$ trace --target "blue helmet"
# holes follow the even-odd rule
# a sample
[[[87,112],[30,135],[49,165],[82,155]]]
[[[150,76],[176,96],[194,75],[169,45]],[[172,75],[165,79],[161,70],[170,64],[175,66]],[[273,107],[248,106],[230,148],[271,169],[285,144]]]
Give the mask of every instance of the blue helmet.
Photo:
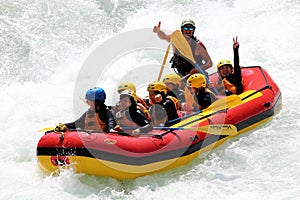
[[[104,90],[105,89],[103,89],[99,87],[95,87],[90,89],[86,92],[86,94],[85,99],[93,101],[100,101],[105,102],[106,98],[106,94]]]

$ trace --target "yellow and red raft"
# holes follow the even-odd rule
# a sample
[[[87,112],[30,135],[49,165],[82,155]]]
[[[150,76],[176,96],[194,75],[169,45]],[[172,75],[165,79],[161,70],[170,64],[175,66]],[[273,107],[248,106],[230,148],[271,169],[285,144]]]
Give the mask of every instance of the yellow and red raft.
[[[76,172],[99,176],[106,176],[118,179],[131,179],[167,170],[184,165],[196,158],[202,153],[210,151],[229,139],[250,130],[269,121],[281,108],[281,93],[278,87],[268,74],[263,68],[256,66],[242,68],[242,74],[244,85],[244,92],[239,95],[232,95],[219,100],[206,110],[185,117],[179,122],[168,129],[160,130],[154,130],[149,133],[136,137],[126,136],[109,133],[103,133],[81,130],[69,130],[62,134],[57,133],[53,131],[47,131],[40,139],[37,146],[37,157],[41,169],[47,173],[57,173],[63,168],[71,168]],[[216,82],[218,74],[214,74],[210,76],[210,82]]]

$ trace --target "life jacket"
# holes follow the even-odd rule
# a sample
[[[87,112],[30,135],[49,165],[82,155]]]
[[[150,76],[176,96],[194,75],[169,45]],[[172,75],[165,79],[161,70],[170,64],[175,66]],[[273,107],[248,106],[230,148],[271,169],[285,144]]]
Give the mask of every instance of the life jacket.
[[[222,79],[219,79],[215,88],[216,88],[219,94],[226,94],[226,90],[231,92],[232,94],[236,94],[238,93],[237,89],[238,90],[237,86],[238,84],[236,80],[234,79],[234,75],[231,74],[229,77],[226,77]],[[243,82],[238,85],[242,85],[239,87],[242,88]],[[242,91],[240,91],[241,94]],[[241,90],[243,89],[239,89]]]
[[[193,63],[187,59],[182,55],[180,53],[176,48],[173,56],[170,61],[171,64],[172,62],[171,68],[176,68],[181,77],[183,77],[190,73],[191,70],[195,67]],[[189,43],[195,60],[199,65],[203,64],[203,58],[200,56],[202,55],[195,55],[195,52],[196,46],[199,40],[192,38],[194,40],[190,43]],[[205,47],[201,42],[200,44],[205,48]]]
[[[174,103],[176,110],[180,110],[181,105],[180,104],[180,103],[177,98],[169,95],[165,98],[169,99]]]
[[[137,104],[137,108],[141,110],[142,112],[142,114],[143,112],[145,116],[150,122],[151,118],[151,117],[148,111],[147,107],[146,107],[141,103],[138,102]],[[116,112],[114,113],[118,113],[120,110],[121,112],[119,102],[114,106],[112,106],[112,109]]]
[[[144,113],[146,118],[147,118],[148,121],[151,121],[151,117],[149,113],[147,108],[141,103],[137,103],[137,105],[138,109],[139,109]]]
[[[194,98],[196,98],[194,101],[192,107],[193,105],[194,111],[196,111],[201,110],[206,108],[207,107],[203,107],[200,105],[199,104],[197,95],[196,94]],[[210,102],[213,103],[216,99],[217,101],[217,96],[210,90],[211,89],[205,88],[205,93],[209,93],[212,101]],[[200,96],[204,98],[206,96]]]
[[[130,119],[128,119],[128,115],[130,117],[129,109],[125,109],[127,110],[123,110],[116,113],[116,121],[119,126],[124,127],[138,127],[138,124],[137,124]]]
[[[139,103],[140,104],[147,109],[148,106],[147,105],[145,101],[144,102],[144,98],[143,100],[142,98],[137,96],[137,100],[136,98],[138,104]]]
[[[102,132],[106,130],[107,129],[107,125],[100,119],[97,113],[93,112],[89,112],[87,113],[86,114],[86,115],[84,123],[85,124],[84,129],[91,130],[101,131]]]
[[[216,86],[216,88],[219,94],[225,94],[227,89],[229,91],[233,94],[236,94],[236,86],[228,81],[226,78],[222,78],[224,79],[219,80]]]

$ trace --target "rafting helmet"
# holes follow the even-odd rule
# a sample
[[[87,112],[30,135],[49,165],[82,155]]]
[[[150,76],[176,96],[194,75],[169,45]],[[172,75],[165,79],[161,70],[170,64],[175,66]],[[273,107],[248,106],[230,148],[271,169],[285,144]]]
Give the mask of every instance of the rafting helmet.
[[[226,60],[222,60],[218,62],[217,67],[219,71],[220,67],[225,66],[223,65],[227,65],[230,66],[232,69],[233,67],[233,66],[231,62],[232,61]]]
[[[147,91],[153,91],[164,92],[162,93],[167,94],[167,88],[164,82],[158,81],[154,81],[156,82],[150,82],[147,88]]]
[[[123,90],[120,94],[120,100],[125,97],[129,97],[132,104],[133,103],[135,102],[136,105],[136,96],[134,91],[128,90]]]
[[[197,88],[205,88],[206,86],[206,80],[203,74],[197,73],[192,75],[187,79],[187,81],[190,87]]]
[[[181,83],[181,79],[179,75],[174,73],[172,74],[168,74],[164,76],[163,81],[165,84],[170,83],[175,85],[179,85],[180,87]]]
[[[181,28],[182,28],[186,25],[189,24],[193,26],[195,28],[196,28],[195,23],[195,21],[194,20],[190,18],[187,18],[183,20],[181,24]]]
[[[122,91],[126,90],[130,90],[134,92],[136,92],[136,88],[134,84],[130,82],[122,82],[118,87],[117,92],[118,90],[119,95]]]
[[[104,90],[105,89],[103,89],[99,87],[95,87],[90,89],[86,92],[85,99],[93,101],[98,101],[105,102],[106,98],[106,94]]]

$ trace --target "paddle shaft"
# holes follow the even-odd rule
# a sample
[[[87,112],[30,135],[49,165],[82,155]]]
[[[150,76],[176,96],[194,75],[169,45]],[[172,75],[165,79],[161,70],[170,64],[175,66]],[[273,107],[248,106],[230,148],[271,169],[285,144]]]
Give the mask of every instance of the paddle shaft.
[[[162,74],[163,71],[165,66],[168,55],[170,48],[170,44],[169,44],[165,53],[165,54],[162,65],[161,66],[161,67],[157,81],[160,81]]]

